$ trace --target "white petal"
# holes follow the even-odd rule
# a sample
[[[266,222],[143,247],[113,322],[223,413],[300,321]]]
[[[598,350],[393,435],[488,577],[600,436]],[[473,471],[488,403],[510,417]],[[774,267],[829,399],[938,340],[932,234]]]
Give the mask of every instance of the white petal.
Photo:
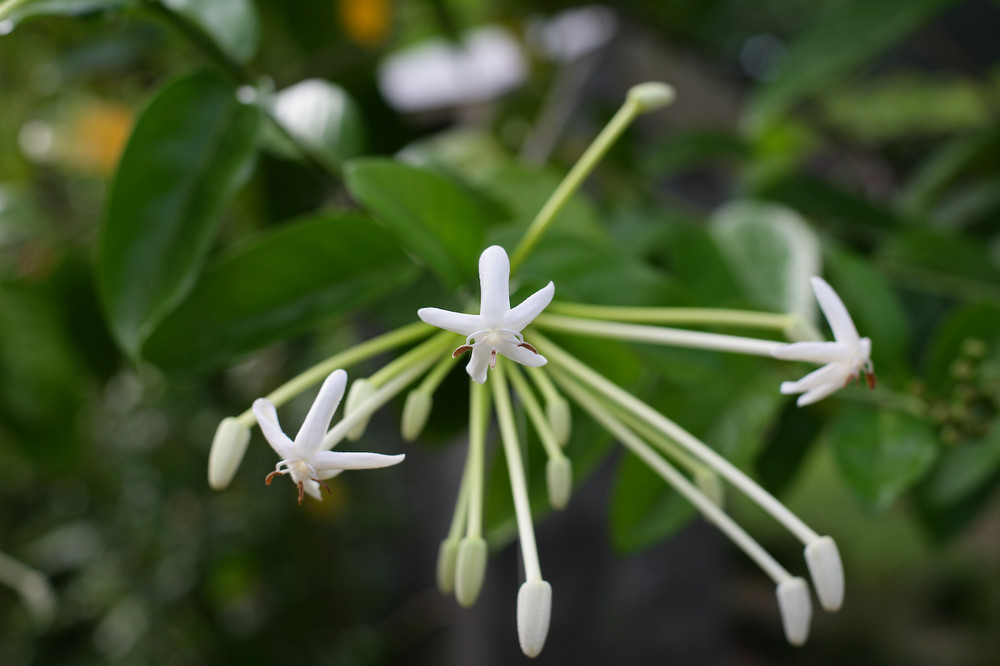
[[[490,348],[484,345],[480,345],[472,349],[470,361],[465,368],[472,380],[480,384],[484,384],[486,380],[489,366],[491,359],[491,352]]]
[[[344,394],[347,380],[347,374],[342,368],[334,371],[326,378],[295,439],[295,444],[301,456],[306,456],[319,449],[333,416]]]
[[[481,288],[481,308],[480,313],[485,322],[495,322],[507,314],[510,309],[509,296],[509,282],[510,266],[507,254],[501,246],[492,246],[483,251],[479,261],[479,269]]]
[[[308,480],[303,481],[303,487],[306,493],[318,501],[322,501],[322,495],[319,483],[313,480],[306,479]]]
[[[393,455],[387,455],[363,452],[319,451],[311,457],[310,462],[318,472],[322,472],[334,470],[365,469],[388,467],[400,463],[405,458],[405,454]]]
[[[798,398],[796,403],[798,407],[803,407],[819,401],[834,393],[844,387],[844,382],[840,381],[832,381],[805,392]]]
[[[467,337],[476,332],[484,329],[481,317],[477,315],[458,313],[436,308],[420,308],[417,313],[419,318],[428,324],[463,335]]]
[[[275,407],[270,401],[264,398],[259,398],[252,404],[252,410],[261,430],[268,442],[282,460],[295,457],[295,445],[282,431],[278,421]]]
[[[847,345],[835,342],[799,342],[784,345],[772,351],[772,356],[778,359],[804,361],[822,364],[847,360],[853,355],[853,351]]]
[[[859,335],[851,318],[843,302],[830,285],[821,278],[813,276],[810,280],[818,302],[830,326],[836,340],[853,348],[857,346],[859,339]]]
[[[499,352],[504,356],[516,362],[529,367],[538,367],[546,364],[547,360],[541,355],[531,351],[527,348],[509,344],[499,347]]]
[[[811,372],[795,382],[783,382],[781,386],[781,393],[786,394],[795,393],[799,393],[810,390],[830,382],[842,386],[847,378],[843,366],[836,364],[828,364]]]
[[[527,298],[520,304],[511,310],[504,320],[501,327],[520,332],[548,306],[554,295],[554,284],[550,281],[547,285]]]
[[[345,470],[341,469],[333,469],[331,470],[317,470],[317,478],[321,480],[325,480],[333,478],[341,474]]]

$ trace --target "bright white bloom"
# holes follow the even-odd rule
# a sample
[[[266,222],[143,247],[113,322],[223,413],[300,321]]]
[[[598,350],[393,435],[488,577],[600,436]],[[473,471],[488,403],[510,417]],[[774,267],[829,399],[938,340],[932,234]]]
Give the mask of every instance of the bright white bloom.
[[[479,263],[481,290],[481,309],[479,315],[458,313],[435,308],[421,308],[417,315],[426,323],[467,336],[466,344],[454,350],[455,357],[471,349],[472,355],[466,369],[472,379],[481,384],[485,383],[488,369],[495,367],[497,353],[521,364],[532,367],[544,365],[547,360],[525,341],[520,332],[552,301],[555,285],[551,282],[512,309],[509,300],[509,284],[510,264],[506,251],[500,246],[491,246],[482,253]]]
[[[802,393],[796,402],[800,407],[814,403],[830,395],[864,374],[869,388],[875,388],[875,376],[871,359],[871,341],[868,337],[860,338],[855,326],[843,302],[829,284],[819,277],[811,277],[811,283],[817,299],[834,335],[835,342],[801,342],[784,345],[771,353],[778,359],[813,362],[824,366],[793,382],[783,382],[780,388],[782,394]]]
[[[266,476],[266,482],[269,486],[275,476],[289,475],[298,488],[300,505],[306,492],[316,499],[321,500],[320,485],[330,492],[323,480],[334,477],[344,470],[378,468],[394,465],[404,460],[404,455],[388,455],[360,452],[335,452],[322,449],[324,437],[331,420],[345,392],[347,377],[346,372],[338,369],[331,373],[324,382],[298,433],[293,441],[286,436],[280,427],[274,405],[264,397],[253,402],[253,412],[265,437],[271,446],[282,459],[276,466],[275,471]]]

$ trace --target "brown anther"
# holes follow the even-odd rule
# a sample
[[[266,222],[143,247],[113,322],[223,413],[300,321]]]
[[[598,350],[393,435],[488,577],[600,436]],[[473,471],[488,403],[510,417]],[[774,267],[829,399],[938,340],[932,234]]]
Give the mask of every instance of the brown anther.
[[[497,354],[495,349],[492,349],[491,352],[490,369],[495,369],[497,361]]]
[[[304,486],[302,480],[297,483],[298,487],[298,503],[301,507],[304,497]]]
[[[865,374],[867,386],[870,390],[874,390],[876,387],[876,375],[872,372]]]
[[[517,346],[522,347],[527,349],[533,353],[538,354],[537,350],[531,345],[529,343],[523,342]]]
[[[312,480],[318,483],[328,494],[332,496],[332,491],[328,485],[324,481],[317,478],[313,478]]]
[[[265,479],[265,483],[269,486],[275,476],[281,476],[286,473],[283,471],[275,471],[268,474]]]
[[[452,357],[456,358],[460,356],[473,348],[471,345],[462,345],[454,350]]]

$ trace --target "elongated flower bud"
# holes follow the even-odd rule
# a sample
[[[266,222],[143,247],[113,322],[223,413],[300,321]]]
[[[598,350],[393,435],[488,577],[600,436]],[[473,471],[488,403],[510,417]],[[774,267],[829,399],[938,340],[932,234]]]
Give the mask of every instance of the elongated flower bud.
[[[570,438],[572,426],[571,410],[567,399],[560,397],[550,399],[546,404],[546,417],[559,445],[565,447]]]
[[[404,441],[411,442],[418,438],[426,424],[433,405],[433,399],[432,395],[418,388],[410,392],[405,400],[401,423],[401,434]]]
[[[444,594],[451,595],[455,589],[457,556],[460,542],[459,538],[447,538],[441,542],[438,555],[436,576],[438,589]]]
[[[784,581],[777,586],[776,594],[786,638],[790,644],[799,646],[804,644],[808,636],[812,611],[808,586],[802,578],[796,577]]]
[[[553,457],[548,460],[546,467],[547,485],[550,504],[554,509],[561,510],[567,505],[572,491],[572,463],[567,457]]]
[[[840,609],[843,602],[844,592],[844,576],[842,564],[838,549],[834,540],[828,536],[822,536],[805,547],[805,557],[814,586],[821,605],[827,612],[834,612]]]
[[[694,480],[699,490],[711,500],[716,506],[723,507],[725,496],[725,487],[719,475],[709,468],[699,468],[694,475]]]
[[[345,418],[355,411],[359,405],[369,398],[376,390],[376,386],[368,379],[362,378],[354,381],[349,390],[345,402],[344,412]],[[356,441],[362,437],[367,426],[369,419],[365,418],[357,423],[347,434],[347,439],[351,441]]]
[[[536,657],[542,651],[548,633],[551,613],[551,603],[552,593],[550,584],[544,580],[526,581],[519,589],[517,601],[517,626],[519,643],[523,653],[529,657]]]
[[[634,86],[626,93],[629,99],[636,103],[641,113],[645,113],[657,110],[671,104],[677,96],[673,87],[661,82],[646,82]]]
[[[208,468],[208,480],[211,488],[218,490],[225,489],[230,483],[241,462],[250,438],[250,429],[234,417],[227,417],[221,421],[218,427],[210,450]]]
[[[465,537],[459,544],[457,555],[455,582],[455,593],[458,603],[466,608],[474,604],[480,592],[484,580],[488,551],[486,541],[481,538]]]

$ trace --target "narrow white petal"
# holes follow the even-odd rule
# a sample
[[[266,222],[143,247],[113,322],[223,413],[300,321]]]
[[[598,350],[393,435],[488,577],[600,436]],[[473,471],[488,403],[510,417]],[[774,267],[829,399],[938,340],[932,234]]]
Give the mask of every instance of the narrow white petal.
[[[483,329],[481,316],[476,315],[459,313],[436,308],[420,308],[417,313],[419,318],[430,325],[467,336]]]
[[[319,451],[311,457],[310,462],[318,472],[323,471],[357,469],[367,469],[387,467],[400,463],[405,458],[405,454],[391,455],[363,452]]]
[[[795,382],[783,382],[781,386],[781,390],[782,394],[799,393],[810,390],[830,382],[839,382],[842,386],[846,379],[843,366],[831,363],[815,370]]]
[[[847,345],[835,342],[799,342],[784,345],[772,351],[772,356],[778,359],[804,361],[822,364],[847,360],[853,355],[851,349]]]
[[[507,254],[501,246],[489,246],[482,254],[479,261],[479,269],[481,288],[481,315],[486,322],[495,322],[507,314],[510,309],[509,296],[509,284],[510,266]]]
[[[264,398],[259,398],[252,404],[252,410],[261,430],[268,442],[282,460],[295,457],[295,445],[282,431],[278,421],[275,407],[270,401]]]
[[[802,407],[815,403],[829,396],[844,387],[844,381],[832,381],[807,391],[800,396],[796,402],[797,406]]]
[[[491,351],[489,347],[482,345],[472,349],[470,361],[465,368],[472,380],[480,384],[484,384],[486,380],[491,358]]]
[[[324,480],[330,479],[335,477],[341,474],[345,470],[341,469],[333,469],[331,470],[317,470],[317,479]]]
[[[295,439],[295,443],[301,455],[306,456],[319,449],[334,414],[344,394],[347,380],[347,373],[341,369],[337,369],[326,378]]]
[[[308,480],[303,481],[303,487],[306,493],[318,501],[322,501],[322,495],[319,483],[313,480]]]
[[[818,302],[830,326],[836,340],[853,348],[857,346],[859,339],[859,335],[853,322],[843,302],[830,285],[821,278],[813,276],[810,280]]]
[[[550,282],[547,285],[527,298],[521,303],[510,311],[505,318],[502,327],[519,332],[534,320],[550,303],[554,295],[554,283]]]
[[[527,348],[514,345],[507,344],[501,346],[498,351],[504,356],[512,360],[528,367],[538,367],[548,363],[544,356],[531,351]]]

